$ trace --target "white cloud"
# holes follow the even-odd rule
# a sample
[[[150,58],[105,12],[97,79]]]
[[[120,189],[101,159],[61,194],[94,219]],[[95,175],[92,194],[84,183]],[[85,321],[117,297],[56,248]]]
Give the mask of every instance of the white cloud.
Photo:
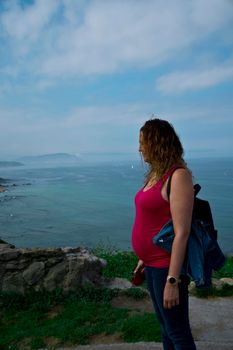
[[[76,1],[56,0],[37,0],[34,4],[23,9],[18,5],[16,1],[12,1],[8,11],[4,12],[1,17],[1,26],[7,35],[6,40],[11,43],[12,57],[17,57],[19,53],[25,59],[19,63],[17,59],[15,63],[19,64],[22,70],[27,70],[34,74],[54,77],[90,74],[104,74],[119,71],[125,67],[140,66],[153,66],[172,58],[185,48],[189,47],[198,40],[203,40],[216,31],[220,30],[233,19],[233,5],[231,1],[225,0],[199,0],[192,2],[180,0],[169,0],[165,2],[161,0],[150,0],[146,1],[124,0],[115,1],[94,0],[86,2],[82,1],[78,6]],[[36,57],[32,58],[31,52],[36,52]]]
[[[57,50],[46,58],[42,64],[42,69],[46,74],[57,75],[78,73],[83,74],[99,74],[113,72],[132,65],[137,66],[143,65],[150,66],[156,65],[170,58],[181,49],[187,47],[197,40],[202,39],[228,21],[229,13],[226,13],[227,3],[222,3],[222,10],[217,5],[218,17],[216,15],[214,4],[211,4],[211,15],[201,21],[196,15],[192,16],[194,12],[201,12],[202,5],[200,3],[192,10],[189,5],[181,1],[174,1],[165,2],[159,1],[150,1],[146,2],[124,1],[113,2],[93,1],[86,12],[81,26],[65,26],[56,44]]]
[[[46,27],[52,17],[56,11],[58,2],[55,0],[36,0],[33,5],[21,7],[17,1],[9,1],[8,6],[8,10],[2,14],[1,19],[1,23],[7,34],[10,37],[21,43],[24,39],[30,42],[35,41],[38,39],[41,33]]]
[[[39,106],[35,107],[15,108],[5,108],[0,110],[0,121],[1,125],[0,134],[4,132],[5,134],[9,133],[22,134],[38,132],[38,134],[42,134],[44,132],[49,132],[53,138],[54,134],[54,131],[67,132],[70,130],[79,130],[80,127],[83,131],[92,128],[95,130],[100,129],[106,130],[107,126],[123,127],[140,123],[145,119],[145,106],[137,104],[124,104],[126,105],[98,106],[88,106],[78,107],[67,113],[54,116],[48,116],[44,110]],[[17,128],[13,128],[12,125],[17,125]]]
[[[146,120],[150,118],[153,111],[160,117],[167,119],[173,124],[184,143],[185,148],[194,150],[216,148],[221,152],[225,149],[229,154],[232,150],[231,134],[232,126],[232,109],[228,106],[224,106],[220,104],[205,107],[201,106],[193,108],[189,106],[169,106],[165,109],[146,104],[131,104],[92,106],[86,106],[78,107],[63,115],[49,116],[43,109],[31,107],[0,109],[0,144],[1,154],[36,154],[62,151],[67,152],[109,152],[113,151],[137,153],[139,129]],[[225,144],[221,143],[224,138]]]
[[[45,112],[31,107],[1,109],[0,114],[0,121],[1,125],[0,134],[0,144],[1,154],[35,154],[64,151],[67,152],[81,152],[85,151],[92,152],[105,151],[109,152],[114,151],[131,151],[137,148],[137,144],[138,130],[143,121],[142,106],[138,105],[123,105],[119,106],[85,106],[77,108],[65,115],[56,115],[56,117],[48,117]],[[134,139],[134,145],[129,145],[133,137]],[[11,141],[9,146],[9,140]]]
[[[197,69],[193,70],[176,72],[162,76],[157,80],[156,85],[158,90],[163,93],[168,94],[172,93],[172,94],[186,91],[203,89],[204,88],[215,86],[224,82],[228,81],[233,80],[233,60],[221,64],[204,69]]]
[[[99,127],[99,126],[107,128],[108,124],[112,127],[120,126],[123,127],[136,124],[143,121],[145,118],[145,105],[141,104],[128,104],[122,105],[121,104],[106,106],[105,105],[99,106],[87,106],[75,108],[64,120],[64,127],[69,128],[84,126],[95,126]]]

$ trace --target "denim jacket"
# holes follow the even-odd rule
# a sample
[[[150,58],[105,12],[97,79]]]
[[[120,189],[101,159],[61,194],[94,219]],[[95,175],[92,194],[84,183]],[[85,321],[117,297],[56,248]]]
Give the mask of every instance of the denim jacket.
[[[211,280],[212,270],[217,270],[223,266],[225,261],[225,257],[220,248],[216,240],[212,238],[208,231],[208,224],[206,225],[203,221],[192,219],[191,230],[188,240],[186,254],[182,269],[182,273],[186,274],[193,279],[197,287],[211,287]],[[175,235],[172,220],[169,220],[162,228],[159,232],[153,239],[153,243],[169,252],[171,252],[173,240]]]

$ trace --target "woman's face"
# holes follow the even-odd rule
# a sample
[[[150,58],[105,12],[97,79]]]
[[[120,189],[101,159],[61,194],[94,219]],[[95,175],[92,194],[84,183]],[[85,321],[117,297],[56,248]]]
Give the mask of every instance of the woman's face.
[[[143,135],[142,131],[140,131],[139,140],[139,151],[142,155],[145,162],[149,162],[149,159],[147,153],[146,146]]]

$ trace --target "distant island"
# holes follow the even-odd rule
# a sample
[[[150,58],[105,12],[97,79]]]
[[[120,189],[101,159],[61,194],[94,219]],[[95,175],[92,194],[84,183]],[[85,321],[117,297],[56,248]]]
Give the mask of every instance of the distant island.
[[[19,159],[21,161],[25,163],[38,162],[49,163],[72,162],[76,162],[80,159],[75,155],[74,155],[66,153],[54,153],[52,154],[48,154],[33,156],[26,156]]]
[[[21,162],[17,161],[0,161],[0,167],[10,167],[21,166],[25,165]]]

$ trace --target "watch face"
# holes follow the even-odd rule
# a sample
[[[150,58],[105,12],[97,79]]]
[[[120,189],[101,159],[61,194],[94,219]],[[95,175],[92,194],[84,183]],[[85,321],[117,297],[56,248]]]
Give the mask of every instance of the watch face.
[[[172,277],[169,278],[169,283],[171,284],[175,284],[176,282],[176,278]]]

